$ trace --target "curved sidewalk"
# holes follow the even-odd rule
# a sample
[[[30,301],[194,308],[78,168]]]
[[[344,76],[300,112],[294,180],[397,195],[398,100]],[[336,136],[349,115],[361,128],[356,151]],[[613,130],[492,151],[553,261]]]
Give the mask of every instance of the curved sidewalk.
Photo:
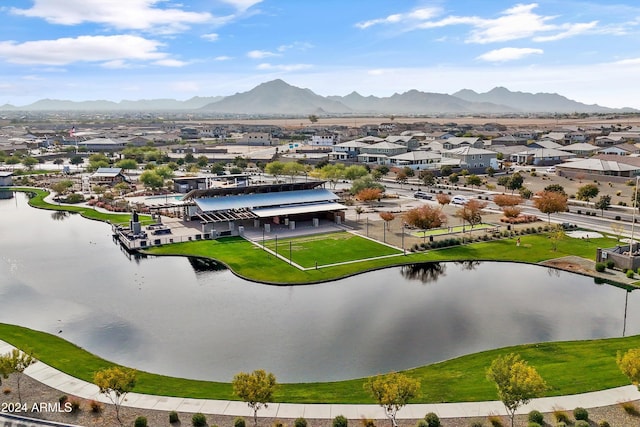
[[[145,409],[194,413],[198,412],[232,416],[252,417],[253,413],[244,402],[159,396],[134,393],[129,393],[123,406]],[[304,404],[274,403],[259,412],[260,417],[288,418],[331,419],[339,415],[352,419],[366,418],[377,419],[387,418],[383,410],[379,405],[319,404]],[[544,412],[550,412],[559,408],[569,410],[579,407],[591,408],[611,405],[627,401],[640,400],[640,393],[637,387],[631,385],[606,390],[574,395],[539,398],[520,408],[518,412],[524,414],[534,409]],[[505,409],[501,401],[423,404],[410,404],[401,409],[398,414],[397,419],[419,419],[429,412],[433,412],[442,418],[473,417],[484,417],[490,415],[507,415]],[[24,373],[34,379],[63,393],[85,399],[91,399],[105,403],[111,403],[105,396],[100,394],[97,385],[75,378],[39,361],[26,369]],[[12,350],[13,346],[0,340],[0,354],[4,354]]]

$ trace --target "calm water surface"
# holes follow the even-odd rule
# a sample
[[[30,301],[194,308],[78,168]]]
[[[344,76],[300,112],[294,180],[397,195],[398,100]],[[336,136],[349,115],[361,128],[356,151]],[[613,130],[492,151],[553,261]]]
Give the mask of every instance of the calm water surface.
[[[623,336],[625,301],[628,297],[627,335],[640,333],[640,291],[628,293],[613,286],[595,284],[593,279],[536,266],[491,263],[473,264],[436,264],[426,268],[393,268],[314,286],[276,287],[247,282],[224,270],[203,269],[186,258],[172,257],[132,259],[112,241],[110,226],[73,215],[29,208],[22,193],[10,200],[0,200],[0,322],[17,324],[56,334],[109,360],[147,371],[190,378],[230,381],[236,372],[263,369],[273,372],[280,382],[334,380],[352,378],[413,367],[485,349],[530,342]]]

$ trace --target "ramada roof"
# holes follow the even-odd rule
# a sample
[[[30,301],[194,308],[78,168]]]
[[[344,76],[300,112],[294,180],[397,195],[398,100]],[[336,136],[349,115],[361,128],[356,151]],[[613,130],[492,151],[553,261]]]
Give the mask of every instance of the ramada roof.
[[[610,171],[614,172],[631,171],[639,170],[639,167],[614,161],[605,160],[594,158],[564,163],[555,166],[560,169],[571,169],[589,171]]]
[[[237,209],[248,209],[256,211],[260,208],[277,208],[334,202],[340,198],[329,190],[323,189],[313,189],[311,190],[305,190],[274,192],[269,193],[249,194],[208,198],[199,198],[194,200],[199,209],[203,212],[208,212],[232,210]],[[335,204],[340,206],[335,209],[344,208],[344,205]]]

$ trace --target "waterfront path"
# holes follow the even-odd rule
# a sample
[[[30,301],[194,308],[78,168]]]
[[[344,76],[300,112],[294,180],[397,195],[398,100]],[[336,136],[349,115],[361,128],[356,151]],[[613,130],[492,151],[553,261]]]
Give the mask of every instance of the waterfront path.
[[[253,413],[244,402],[159,396],[135,393],[129,393],[123,406],[154,410],[225,415],[251,417]],[[304,417],[314,419],[331,419],[339,415],[352,419],[359,419],[363,417],[374,419],[385,419],[385,413],[380,406],[373,404],[304,404],[274,403],[259,412],[261,417],[287,418]],[[518,414],[525,414],[531,410],[536,409],[542,412],[551,412],[559,408],[569,410],[579,407],[592,408],[613,405],[623,402],[640,400],[640,393],[635,386],[630,385],[601,391],[573,395],[539,398],[520,408]],[[435,412],[440,418],[480,417],[492,415],[506,415],[505,409],[501,401],[419,404],[410,404],[400,410],[397,419],[419,419],[429,412]],[[26,369],[24,373],[34,379],[65,394],[85,399],[111,403],[106,397],[100,394],[97,386],[71,376],[41,362],[38,362]],[[12,350],[13,346],[0,340],[0,354],[4,354]]]

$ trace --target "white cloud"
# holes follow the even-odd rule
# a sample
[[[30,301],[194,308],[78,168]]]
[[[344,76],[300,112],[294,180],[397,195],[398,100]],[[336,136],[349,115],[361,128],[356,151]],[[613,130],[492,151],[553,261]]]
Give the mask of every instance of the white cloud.
[[[306,69],[312,68],[312,65],[308,64],[281,64],[275,65],[267,63],[262,63],[257,66],[257,70],[273,70],[289,72],[294,71],[298,71]]]
[[[538,42],[543,42],[554,41],[563,39],[579,35],[583,33],[589,32],[597,27],[598,21],[593,21],[589,23],[583,23],[563,25],[564,26],[559,27],[565,30],[554,35],[546,36],[538,36],[533,38],[533,41]]]
[[[122,69],[131,68],[130,64],[123,60],[117,59],[119,60],[114,60],[105,62],[100,65],[104,68],[113,69]]]
[[[269,57],[280,56],[282,56],[280,54],[269,51],[259,50],[252,50],[247,53],[247,57],[254,59],[261,59]]]
[[[154,64],[162,66],[171,67],[182,67],[189,64],[188,63],[188,62],[172,59],[166,58],[168,59],[163,59],[156,61],[153,62]]]
[[[544,53],[542,49],[528,48],[503,48],[490,51],[481,55],[476,59],[478,59],[490,62],[502,62],[520,59],[533,54],[542,54]]]
[[[227,61],[233,59],[233,57],[222,55],[223,56],[218,56],[213,59],[216,61]]]
[[[171,89],[178,92],[197,92],[201,90],[201,86],[196,82],[192,81],[179,81],[181,82],[176,82],[171,85]]]
[[[312,48],[313,46],[312,44],[305,42],[296,42],[286,45],[282,45],[277,48],[278,52],[283,52],[289,50],[294,49],[302,51]]]
[[[419,9],[409,13],[392,14],[384,18],[375,19],[356,24],[356,27],[363,29],[380,24],[392,24],[404,26],[403,30],[429,29],[446,27],[456,25],[466,25],[472,28],[466,38],[467,43],[483,44],[510,41],[518,39],[531,38],[537,42],[558,40],[579,35],[588,32],[595,32],[598,22],[553,24],[559,17],[539,15],[533,11],[540,6],[536,3],[529,4],[518,4],[501,12],[497,18],[484,18],[476,16],[447,16],[441,19],[432,20],[439,15],[440,10],[436,8]]]
[[[616,61],[612,64],[614,65],[640,65],[640,58],[629,58],[631,59],[627,59]]]
[[[223,23],[231,17],[215,17],[207,12],[190,12],[175,8],[161,8],[157,6],[165,2],[161,0],[127,0],[126,4],[119,0],[34,0],[33,6],[27,9],[11,8],[11,12],[17,15],[43,19],[50,23],[65,25],[76,25],[88,22],[97,23],[120,29],[144,30],[165,33],[182,31],[192,24],[215,23]]]
[[[156,41],[146,39],[141,37],[128,35],[117,35],[113,36],[82,36],[75,38],[62,38],[54,40],[46,40],[18,43],[10,41],[0,42],[0,57],[4,57],[8,62],[24,64],[64,65],[77,62],[108,62],[129,60],[142,61],[166,59],[167,54],[157,51],[163,45]]]
[[[355,25],[357,28],[364,29],[377,25],[386,24],[395,24],[427,20],[436,16],[440,13],[440,9],[435,7],[427,7],[425,8],[420,8],[407,13],[400,13],[388,15],[387,17],[375,19],[357,23]]]
[[[204,34],[200,37],[208,41],[216,41],[219,39],[219,35],[216,33],[211,33],[207,34]]]

